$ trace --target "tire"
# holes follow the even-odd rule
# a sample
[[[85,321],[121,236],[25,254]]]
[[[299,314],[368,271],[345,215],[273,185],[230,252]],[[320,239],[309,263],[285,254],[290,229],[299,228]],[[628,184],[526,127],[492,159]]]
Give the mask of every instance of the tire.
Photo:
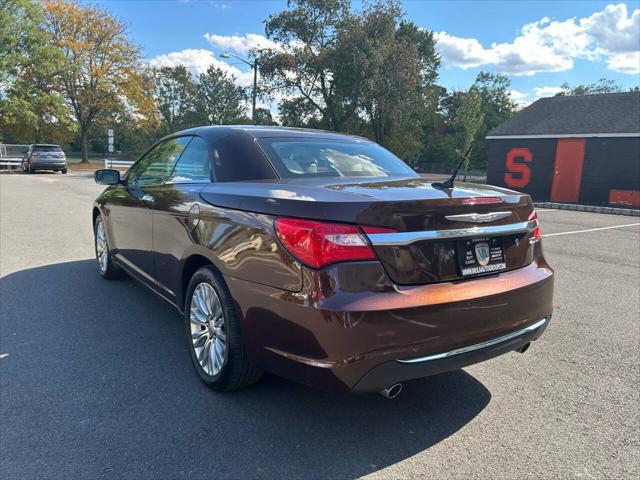
[[[231,391],[246,387],[258,381],[262,373],[249,356],[244,343],[233,299],[221,275],[208,265],[199,269],[191,278],[187,291],[185,306],[184,323],[189,351],[194,367],[205,384],[216,391]]]
[[[63,174],[67,174],[67,168],[65,168],[61,170],[62,175]]]
[[[122,276],[122,270],[117,267],[114,263],[109,249],[108,242],[104,228],[104,223],[100,214],[96,218],[94,226],[94,244],[98,271],[103,278],[111,280],[123,277]],[[103,252],[104,256],[99,256],[99,250]],[[101,241],[105,242],[100,245]]]

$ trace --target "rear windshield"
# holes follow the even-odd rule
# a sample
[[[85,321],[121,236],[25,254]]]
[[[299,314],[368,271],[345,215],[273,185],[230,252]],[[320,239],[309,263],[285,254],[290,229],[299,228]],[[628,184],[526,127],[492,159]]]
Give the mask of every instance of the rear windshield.
[[[374,143],[312,139],[275,139],[263,138],[258,142],[269,158],[281,178],[290,178],[314,176],[319,177],[348,177],[352,176],[373,177],[400,176],[418,176],[415,172],[403,162],[388,151]]]
[[[57,146],[35,146],[32,151],[45,152],[60,152],[62,151],[61,147]]]

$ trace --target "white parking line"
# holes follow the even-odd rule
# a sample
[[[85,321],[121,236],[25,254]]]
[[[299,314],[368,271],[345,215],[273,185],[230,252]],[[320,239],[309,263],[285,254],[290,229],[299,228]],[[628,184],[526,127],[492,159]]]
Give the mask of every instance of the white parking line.
[[[562,232],[547,234],[541,235],[544,237],[548,237],[564,235],[590,232],[604,230],[619,228],[627,227],[640,226],[640,223],[634,223],[632,224],[626,224],[611,226],[595,228],[581,230]]]
[[[3,353],[1,354],[0,355],[0,359],[4,358],[10,355],[7,353]]]

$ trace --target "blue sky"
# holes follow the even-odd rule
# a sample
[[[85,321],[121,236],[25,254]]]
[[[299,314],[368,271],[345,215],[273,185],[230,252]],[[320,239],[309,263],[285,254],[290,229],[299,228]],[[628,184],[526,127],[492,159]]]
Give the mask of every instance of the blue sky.
[[[449,89],[467,88],[480,70],[503,73],[511,79],[514,99],[526,103],[542,96],[552,95],[565,80],[570,84],[589,83],[604,77],[614,80],[626,87],[640,84],[640,2],[566,1],[448,1],[404,0],[403,6],[408,18],[419,26],[437,33],[438,45],[443,61],[439,83]],[[187,64],[194,72],[202,71],[210,64],[216,64],[237,75],[240,83],[249,84],[251,76],[243,65],[219,58],[219,54],[226,50],[242,55],[252,46],[264,44],[264,18],[287,7],[286,1],[254,0],[170,1],[103,0],[97,1],[128,25],[131,37],[142,49],[145,59],[153,65]],[[360,8],[360,2],[354,2],[354,9]]]

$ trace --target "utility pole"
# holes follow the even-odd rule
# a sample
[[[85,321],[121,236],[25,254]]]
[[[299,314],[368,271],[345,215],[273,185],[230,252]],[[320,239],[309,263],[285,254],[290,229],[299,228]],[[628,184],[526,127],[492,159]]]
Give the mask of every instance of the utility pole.
[[[255,125],[256,121],[256,109],[257,87],[258,62],[257,58],[252,62],[229,52],[225,52],[220,55],[221,58],[230,58],[232,57],[250,66],[253,70],[253,75],[252,104],[252,121]]]
[[[252,121],[255,126],[256,122],[256,107],[257,85],[257,59],[255,59],[253,65],[253,71],[254,75],[253,79],[252,102]]]

